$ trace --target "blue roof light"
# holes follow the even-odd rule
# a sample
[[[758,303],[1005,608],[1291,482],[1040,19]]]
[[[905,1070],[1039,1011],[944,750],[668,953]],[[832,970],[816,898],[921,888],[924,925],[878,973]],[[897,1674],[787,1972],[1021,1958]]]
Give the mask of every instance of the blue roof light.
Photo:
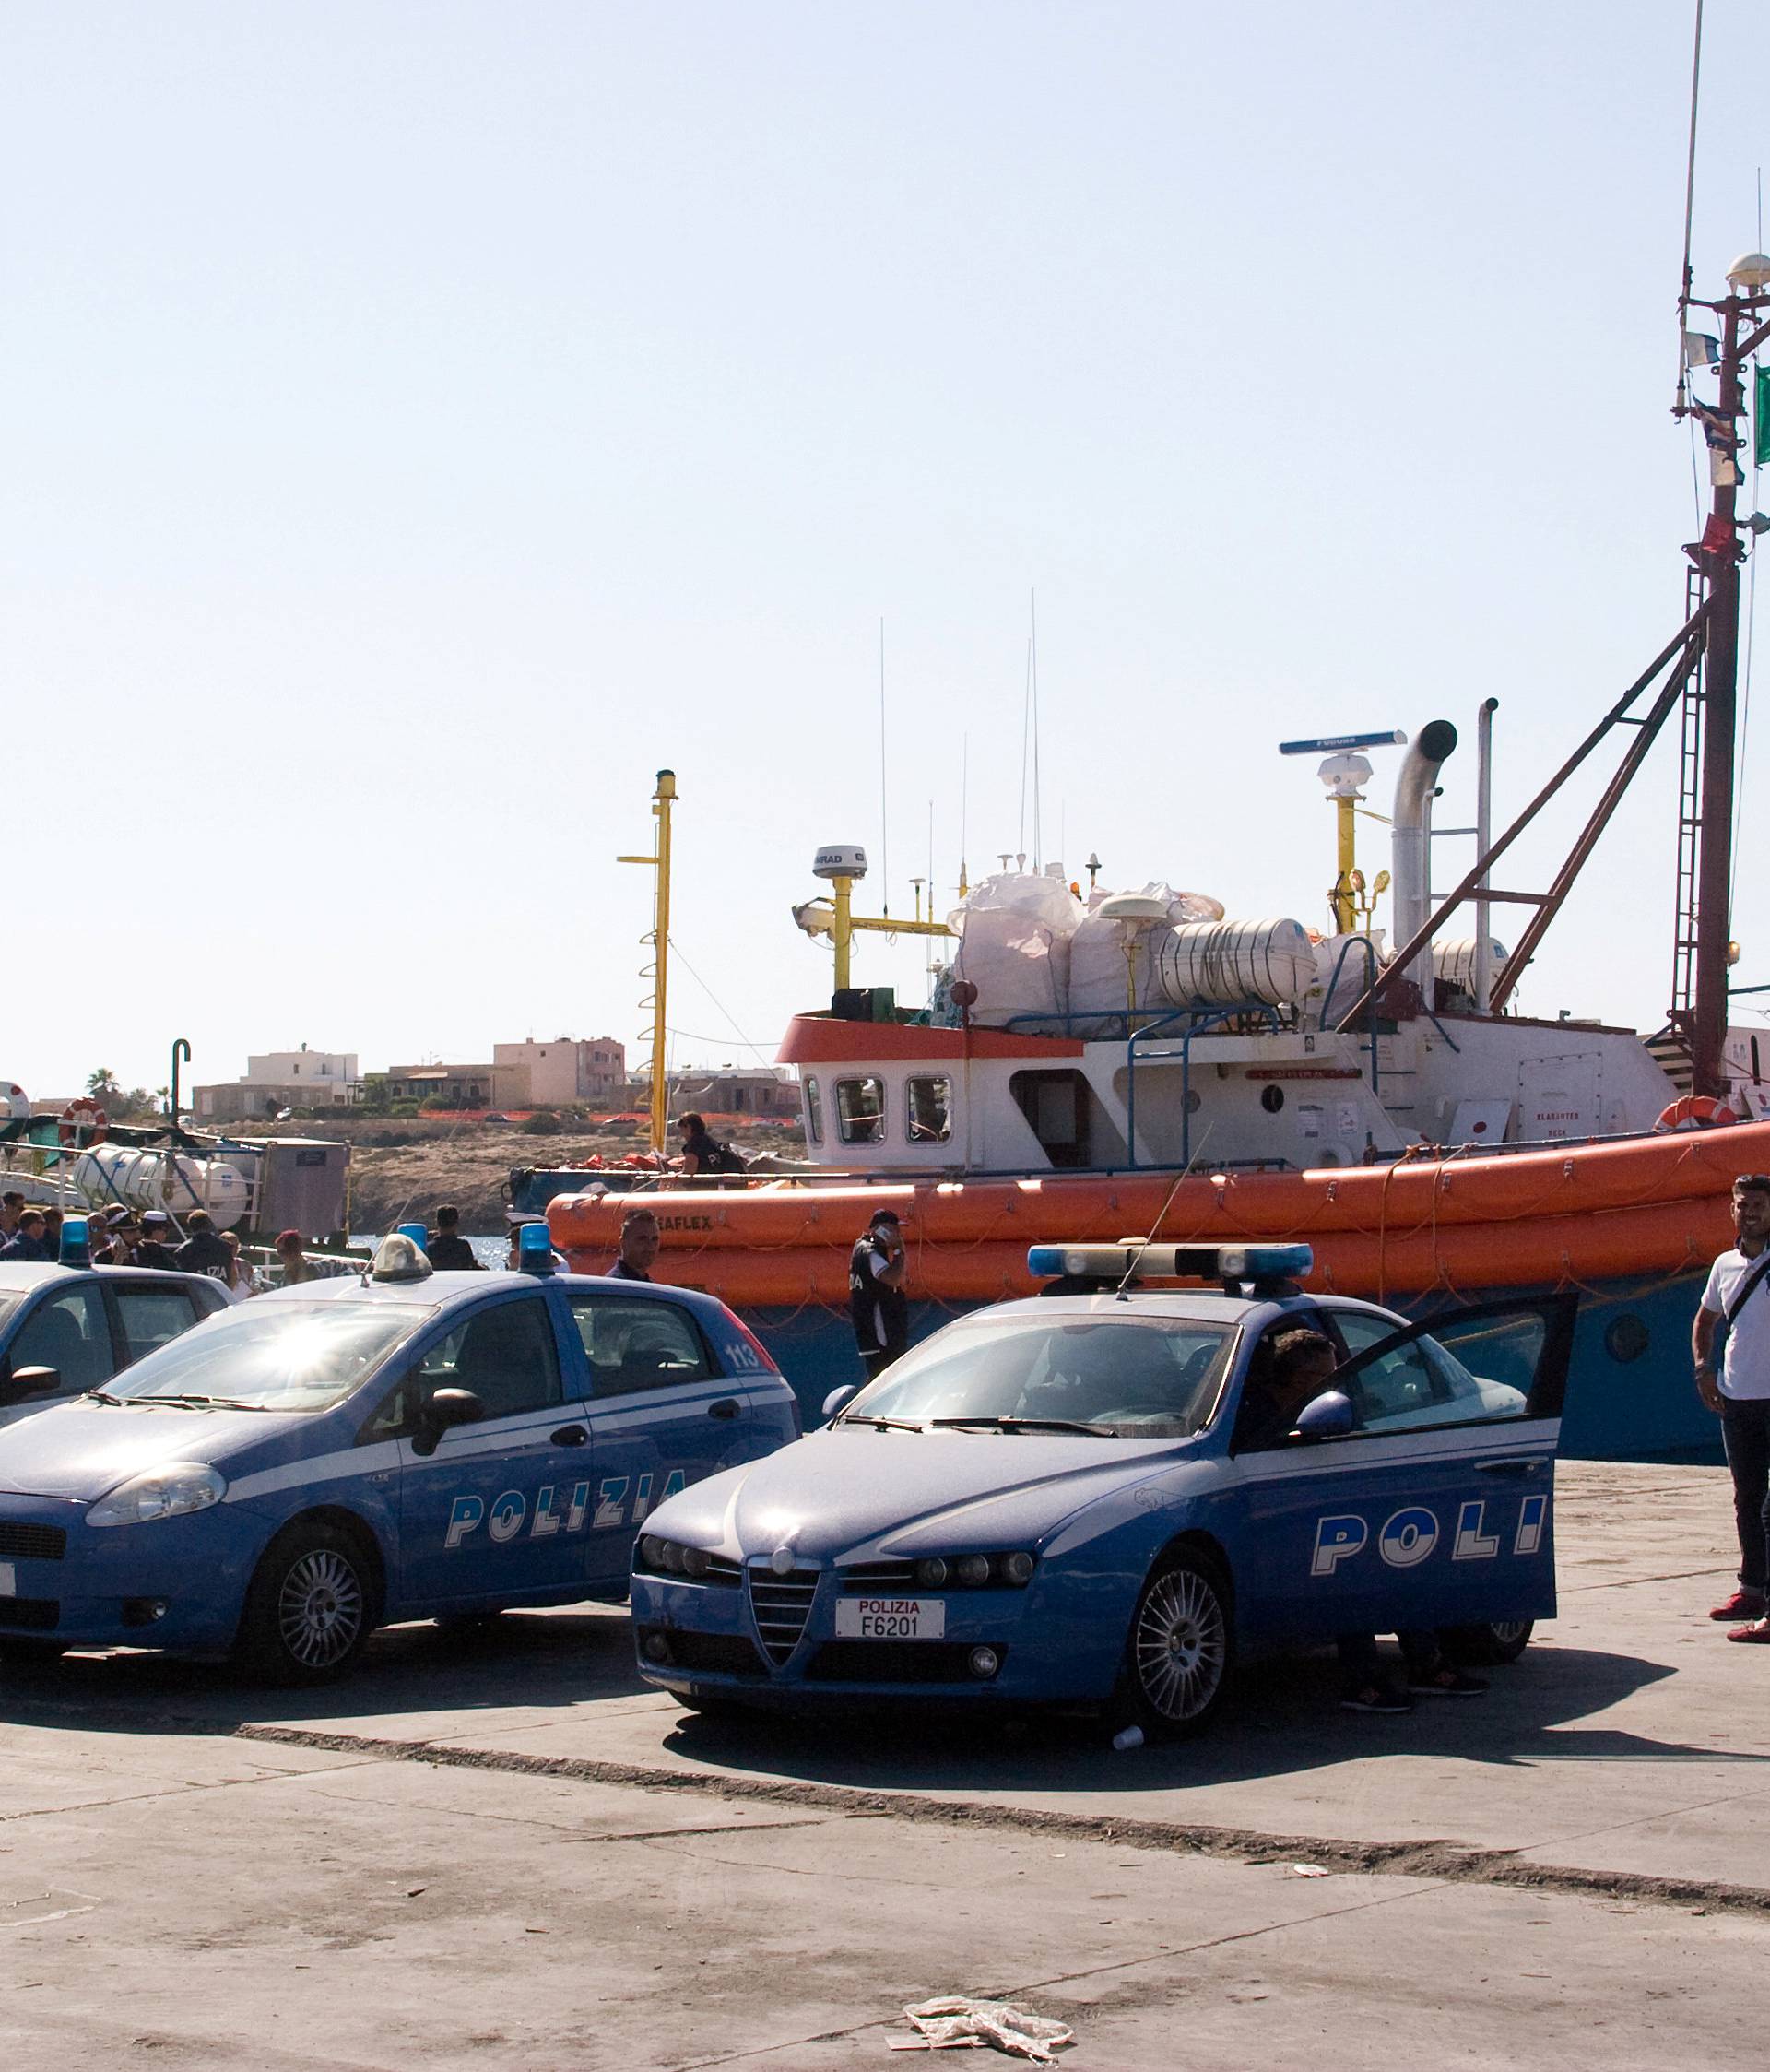
[[[90,1267],[89,1223],[85,1216],[67,1216],[63,1222],[59,1237],[58,1261],[64,1266],[84,1268]]]
[[[523,1225],[518,1231],[517,1249],[517,1271],[534,1274],[550,1275],[557,1270],[549,1229],[544,1221]]]
[[[410,1238],[418,1247],[420,1251],[428,1254],[429,1230],[423,1222],[402,1222],[396,1225],[395,1234]]]

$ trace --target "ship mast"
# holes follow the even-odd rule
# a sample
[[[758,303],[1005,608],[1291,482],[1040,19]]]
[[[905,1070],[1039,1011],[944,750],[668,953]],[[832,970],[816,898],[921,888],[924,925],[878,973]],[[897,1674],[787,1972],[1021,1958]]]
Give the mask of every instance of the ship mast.
[[[1681,918],[1681,927],[1694,944],[1693,997],[1684,1020],[1692,1058],[1693,1092],[1721,1099],[1729,1091],[1724,1053],[1729,1020],[1731,850],[1736,743],[1740,546],[1738,512],[1740,419],[1744,409],[1742,366],[1770,337],[1770,322],[1755,321],[1770,304],[1770,257],[1752,253],[1734,262],[1727,276],[1731,292],[1717,302],[1682,297],[1683,308],[1711,309],[1720,319],[1718,403],[1713,410],[1682,394],[1674,414],[1699,417],[1711,456],[1712,507],[1702,539],[1687,550],[1702,578],[1706,599],[1705,650],[1699,694],[1702,702],[1702,756],[1697,856],[1692,885],[1695,912]]]

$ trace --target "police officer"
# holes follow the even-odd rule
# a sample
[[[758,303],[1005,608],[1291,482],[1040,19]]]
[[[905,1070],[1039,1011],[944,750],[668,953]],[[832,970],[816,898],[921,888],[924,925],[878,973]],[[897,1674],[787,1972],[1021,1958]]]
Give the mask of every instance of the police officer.
[[[885,1207],[873,1214],[867,1231],[856,1243],[851,1253],[849,1275],[850,1310],[859,1356],[868,1380],[881,1373],[907,1349],[908,1307],[903,1290],[907,1271],[907,1258],[896,1213]]]

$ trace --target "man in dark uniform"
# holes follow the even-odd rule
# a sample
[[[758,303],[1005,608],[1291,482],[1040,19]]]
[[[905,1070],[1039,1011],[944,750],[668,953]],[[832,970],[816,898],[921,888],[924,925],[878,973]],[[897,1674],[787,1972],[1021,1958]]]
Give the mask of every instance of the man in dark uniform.
[[[137,1266],[160,1270],[177,1271],[178,1261],[172,1240],[177,1234],[171,1217],[164,1212],[149,1211],[143,1214],[141,1221],[142,1237],[136,1249],[133,1263]]]
[[[907,1272],[907,1260],[896,1212],[882,1208],[872,1215],[867,1232],[856,1240],[851,1254],[849,1277],[850,1310],[859,1356],[868,1381],[882,1372],[907,1350],[908,1308],[903,1288]]]
[[[659,1226],[654,1211],[643,1206],[628,1209],[623,1218],[619,1253],[607,1277],[648,1282],[652,1280],[650,1268],[655,1260],[661,1240]]]
[[[428,1239],[427,1249],[432,1267],[440,1271],[481,1271],[480,1262],[467,1241],[458,1234],[459,1211],[455,1205],[443,1204],[436,1210],[436,1227]]]
[[[206,1275],[228,1285],[233,1256],[223,1243],[215,1229],[212,1218],[206,1211],[196,1208],[186,1218],[187,1239],[173,1254],[173,1261],[180,1270]]]

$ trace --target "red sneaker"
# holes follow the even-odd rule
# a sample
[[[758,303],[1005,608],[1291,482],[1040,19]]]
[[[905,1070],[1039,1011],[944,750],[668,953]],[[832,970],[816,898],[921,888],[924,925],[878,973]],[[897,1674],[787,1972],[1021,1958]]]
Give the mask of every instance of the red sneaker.
[[[1708,1615],[1710,1618],[1718,1621],[1762,1618],[1767,1609],[1763,1594],[1740,1589],[1735,1592],[1728,1600],[1713,1608]]]
[[[1747,1643],[1770,1644],[1770,1617],[1762,1617],[1750,1624],[1730,1630],[1726,1637],[1729,1641]]]

